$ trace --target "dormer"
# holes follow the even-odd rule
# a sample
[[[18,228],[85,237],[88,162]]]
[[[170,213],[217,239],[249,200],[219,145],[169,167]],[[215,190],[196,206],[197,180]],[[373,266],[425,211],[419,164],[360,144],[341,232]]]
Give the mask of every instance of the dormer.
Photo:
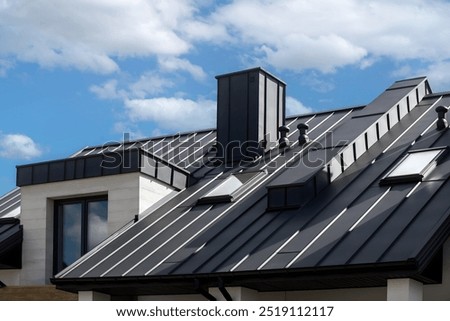
[[[286,166],[286,170],[267,185],[268,193],[268,209],[273,210],[296,208],[303,206],[312,199],[318,196],[320,191],[337,179],[355,162],[383,137],[389,133],[393,127],[416,108],[427,94],[432,93],[426,77],[421,77],[396,82],[370,103],[362,108],[349,109],[347,116],[351,121],[353,126],[349,127],[333,124],[334,129],[327,136],[324,132],[320,136],[324,136],[319,140],[305,141],[298,158]],[[309,159],[317,160],[320,166],[313,166],[305,161]],[[336,141],[326,139],[326,136],[334,137]]]

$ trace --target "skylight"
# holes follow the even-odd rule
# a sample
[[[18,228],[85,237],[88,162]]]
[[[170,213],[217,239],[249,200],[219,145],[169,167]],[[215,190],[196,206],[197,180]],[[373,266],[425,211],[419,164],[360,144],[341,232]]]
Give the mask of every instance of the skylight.
[[[404,183],[421,181],[426,174],[433,170],[439,160],[446,150],[446,148],[436,148],[432,149],[411,151],[380,181],[380,185],[386,185],[394,183]]]
[[[264,172],[252,172],[250,173],[239,173],[233,174],[228,177],[214,189],[198,200],[200,204],[212,203],[227,202],[231,202],[238,195],[243,191],[250,181],[258,176]]]

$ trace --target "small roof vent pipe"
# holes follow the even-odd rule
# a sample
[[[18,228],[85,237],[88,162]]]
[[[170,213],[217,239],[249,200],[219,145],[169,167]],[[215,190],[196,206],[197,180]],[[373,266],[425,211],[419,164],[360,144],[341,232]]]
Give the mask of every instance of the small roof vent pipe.
[[[278,128],[279,133],[280,131],[279,147],[280,149],[284,148],[289,147],[290,143],[288,138],[287,137],[287,133],[289,132],[289,128],[288,127],[283,125]]]
[[[297,127],[299,131],[299,135],[298,142],[299,140],[299,145],[302,145],[308,143],[310,140],[308,134],[307,136],[307,131],[309,128],[309,126],[308,125],[304,123],[301,123],[297,125]]]
[[[448,112],[449,108],[441,105],[442,106],[439,106],[435,109],[438,114],[438,119],[436,123],[437,127],[438,130],[442,130],[448,127],[448,122],[445,115]]]

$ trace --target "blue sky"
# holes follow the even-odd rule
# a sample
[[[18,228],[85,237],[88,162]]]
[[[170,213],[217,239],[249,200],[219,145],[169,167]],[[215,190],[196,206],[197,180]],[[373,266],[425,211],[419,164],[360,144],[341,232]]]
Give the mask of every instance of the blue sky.
[[[15,187],[15,165],[67,157],[87,145],[97,145],[122,139],[124,132],[136,138],[214,127],[215,123],[216,75],[260,66],[287,82],[287,113],[294,114],[368,103],[397,79],[426,75],[434,91],[450,90],[450,29],[448,25],[450,2],[434,0],[382,0],[376,1],[344,0],[340,1],[260,0],[213,1],[207,0],[75,0],[69,1],[47,0],[0,0],[0,195]]]

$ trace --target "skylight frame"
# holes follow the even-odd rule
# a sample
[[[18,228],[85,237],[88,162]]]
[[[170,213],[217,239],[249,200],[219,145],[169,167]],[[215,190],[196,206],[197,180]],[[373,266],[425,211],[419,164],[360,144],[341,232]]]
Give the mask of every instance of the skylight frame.
[[[232,202],[238,197],[252,186],[254,182],[258,180],[258,178],[267,173],[266,171],[256,171],[254,172],[248,172],[234,173],[223,179],[223,181],[213,189],[209,192],[200,198],[197,202],[198,205],[204,204],[208,204],[223,203]],[[240,181],[239,185],[236,180]],[[230,183],[229,187],[225,186]],[[222,190],[225,192],[220,192]]]
[[[384,186],[389,185],[407,183],[415,183],[423,181],[424,177],[434,169],[447,153],[449,147],[443,146],[445,147],[438,147],[426,149],[420,149],[409,151],[402,158],[380,181],[380,185]],[[411,157],[419,156],[420,157],[422,153],[428,153],[431,152],[435,152],[435,155],[425,164],[419,164],[419,165],[417,170],[411,170],[411,172],[407,174],[401,174],[395,175],[394,173],[397,171],[407,171],[407,169],[400,169],[403,166],[409,166],[411,161]]]

